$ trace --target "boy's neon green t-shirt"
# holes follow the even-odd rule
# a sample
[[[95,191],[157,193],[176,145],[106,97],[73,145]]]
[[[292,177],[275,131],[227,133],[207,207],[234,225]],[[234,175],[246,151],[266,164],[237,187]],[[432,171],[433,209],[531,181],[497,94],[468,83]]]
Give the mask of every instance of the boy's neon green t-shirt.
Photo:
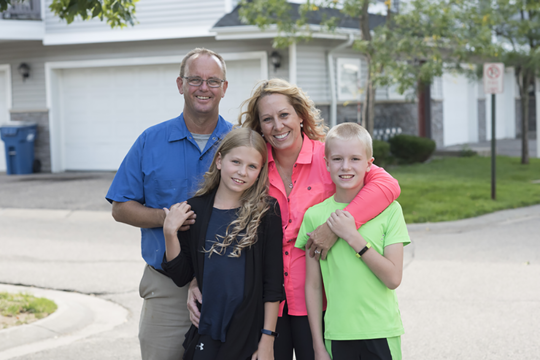
[[[389,289],[374,274],[356,255],[355,250],[344,240],[340,238],[329,251],[326,260],[320,260],[321,271],[327,300],[327,310],[324,318],[325,324],[325,340],[355,340],[385,338],[399,336],[404,332],[395,291]],[[382,255],[385,246],[397,243],[409,244],[410,240],[400,204],[394,201],[379,215],[362,226],[359,231],[366,241],[370,242],[373,248]],[[295,245],[298,248],[304,249],[309,237],[306,234],[325,222],[332,213],[339,209],[343,209],[349,204],[336,202],[333,196],[310,208],[306,212]]]

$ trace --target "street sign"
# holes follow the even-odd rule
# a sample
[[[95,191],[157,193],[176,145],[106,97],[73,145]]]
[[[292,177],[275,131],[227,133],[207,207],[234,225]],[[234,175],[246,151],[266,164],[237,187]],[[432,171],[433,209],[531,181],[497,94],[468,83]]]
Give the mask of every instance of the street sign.
[[[483,74],[484,84],[484,93],[489,94],[498,94],[503,93],[503,86],[504,64],[502,63],[484,63],[484,70]]]
[[[504,65],[503,63],[485,63],[483,68],[484,90],[485,94],[491,94],[491,114],[492,118],[491,125],[491,198],[496,201],[496,113],[496,98],[495,94],[499,94],[503,93],[503,87]]]

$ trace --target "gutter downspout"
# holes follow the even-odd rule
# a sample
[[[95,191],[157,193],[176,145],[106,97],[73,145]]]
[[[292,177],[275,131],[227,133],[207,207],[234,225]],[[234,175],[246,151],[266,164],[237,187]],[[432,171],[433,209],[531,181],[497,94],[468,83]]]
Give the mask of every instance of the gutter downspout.
[[[333,59],[333,53],[344,48],[351,46],[354,40],[354,35],[349,33],[349,39],[345,42],[330,50],[327,55],[328,68],[329,72],[329,78],[331,94],[330,122],[330,127],[336,126],[337,122],[337,100],[335,78],[335,73]]]
[[[289,83],[296,85],[297,83],[297,52],[296,43],[294,43],[289,46]]]

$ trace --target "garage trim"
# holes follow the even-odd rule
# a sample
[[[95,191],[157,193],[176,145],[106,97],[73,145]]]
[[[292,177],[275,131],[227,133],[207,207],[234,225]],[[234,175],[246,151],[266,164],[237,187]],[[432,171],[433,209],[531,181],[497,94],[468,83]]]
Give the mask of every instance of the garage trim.
[[[46,101],[49,111],[49,125],[51,153],[51,170],[53,173],[58,172],[62,172],[66,170],[62,144],[64,139],[61,124],[60,113],[61,100],[59,95],[62,84],[61,70],[67,69],[86,68],[149,65],[172,64],[180,64],[185,55],[177,56],[150,57],[130,58],[124,58],[89,60],[77,61],[45,62],[45,69]],[[255,51],[253,52],[227,53],[220,54],[226,61],[259,59],[261,64],[260,75],[262,79],[268,79],[268,56],[266,51]]]
[[[10,64],[0,64],[0,72],[5,72],[5,79],[6,99],[5,97],[6,105],[6,111],[7,109],[6,117],[8,120],[8,122],[11,122],[10,111],[12,107],[12,97],[11,76],[11,68]]]

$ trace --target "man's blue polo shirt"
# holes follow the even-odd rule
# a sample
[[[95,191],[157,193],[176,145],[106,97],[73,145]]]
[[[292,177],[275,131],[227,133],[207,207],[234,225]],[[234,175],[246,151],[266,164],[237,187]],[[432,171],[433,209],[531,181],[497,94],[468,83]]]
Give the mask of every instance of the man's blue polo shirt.
[[[124,159],[118,170],[106,196],[109,202],[125,202],[131,200],[136,201],[150,208],[167,208],[176,203],[184,201],[193,196],[210,165],[220,140],[232,129],[232,124],[227,122],[220,116],[216,127],[209,139],[204,150],[201,151],[187,128],[182,114],[178,117],[153,126],[144,131],[135,142]],[[146,263],[160,270],[165,250],[163,228],[141,229],[142,237],[141,241],[142,255]]]

